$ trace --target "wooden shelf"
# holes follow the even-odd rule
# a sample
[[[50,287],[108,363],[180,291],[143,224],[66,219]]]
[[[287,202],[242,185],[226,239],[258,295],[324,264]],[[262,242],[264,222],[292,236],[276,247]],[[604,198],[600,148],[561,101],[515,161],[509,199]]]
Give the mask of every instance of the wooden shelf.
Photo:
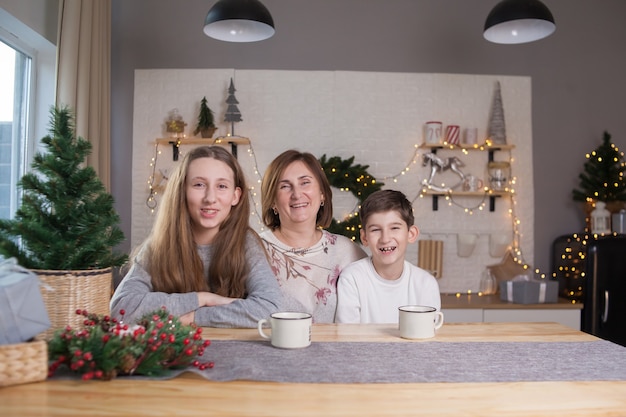
[[[423,143],[417,147],[424,149],[431,149],[431,153],[436,153],[438,149],[456,151],[475,151],[488,152],[488,162],[494,161],[494,152],[499,151],[509,151],[515,148],[515,145],[505,144],[494,144],[486,142],[482,144],[464,145],[466,144],[449,144],[445,142],[437,144]],[[498,197],[507,196],[510,194],[506,191],[496,191],[492,190],[471,192],[459,191],[436,191],[431,189],[422,191],[422,195],[428,195],[432,196],[432,207],[433,211],[438,211],[438,196],[460,196],[489,198],[489,212],[495,211],[495,199]]]
[[[173,159],[174,161],[178,160],[179,152],[179,147],[185,145],[204,145],[208,146],[217,145],[231,145],[231,150],[234,156],[237,157],[237,145],[250,145],[250,139],[245,137],[237,136],[221,136],[216,138],[196,138],[198,137],[188,138],[185,137],[181,138],[174,137],[168,138],[157,138],[155,142],[159,145],[166,144],[172,145]]]
[[[431,195],[444,196],[448,195],[453,196],[458,196],[481,197],[500,197],[508,195],[509,193],[505,191],[496,191],[492,190],[486,191],[444,191],[426,190],[421,193],[425,195]]]
[[[428,195],[432,197],[432,210],[437,212],[438,208],[438,197],[443,196],[448,196],[455,197],[453,196],[466,197],[480,197],[489,199],[489,211],[494,213],[495,209],[495,200],[496,198],[510,195],[510,193],[503,191],[496,191],[492,190],[484,191],[442,191],[428,190],[424,190],[420,193],[423,195]]]
[[[472,151],[488,151],[509,150],[514,149],[516,145],[506,144],[491,144],[487,143],[470,145],[458,144],[449,144],[444,142],[440,144],[430,144],[424,143],[418,146],[420,147],[418,148],[435,149],[463,150]]]
[[[250,144],[250,139],[248,138],[237,136],[223,136],[215,138],[199,138],[195,137],[189,138],[178,138],[174,137],[168,138],[160,138],[156,139],[156,144],[173,144],[177,143],[180,145],[214,145],[225,144],[248,145]]]
[[[494,160],[494,152],[499,151],[509,151],[515,148],[515,145],[503,144],[493,144],[487,143],[470,145],[456,144],[448,144],[445,142],[440,144],[428,144],[424,143],[418,146],[420,148],[431,149],[431,152],[436,154],[439,149],[445,150],[462,151],[477,151],[488,152],[488,161],[490,162]]]

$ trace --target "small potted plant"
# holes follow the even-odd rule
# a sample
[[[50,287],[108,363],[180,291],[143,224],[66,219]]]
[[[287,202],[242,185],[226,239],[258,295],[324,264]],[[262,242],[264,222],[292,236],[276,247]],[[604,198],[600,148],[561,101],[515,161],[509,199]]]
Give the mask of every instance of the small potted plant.
[[[198,135],[199,132],[202,138],[212,138],[214,133],[217,129],[214,123],[214,117],[213,112],[208,106],[206,97],[203,97],[200,104],[200,108],[197,125],[194,131],[194,135]]]

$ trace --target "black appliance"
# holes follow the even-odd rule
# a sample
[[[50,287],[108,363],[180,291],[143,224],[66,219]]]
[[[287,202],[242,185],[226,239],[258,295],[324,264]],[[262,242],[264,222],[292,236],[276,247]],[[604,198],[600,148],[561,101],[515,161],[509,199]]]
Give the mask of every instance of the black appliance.
[[[586,249],[584,281],[582,297],[583,306],[581,321],[581,330],[607,340],[626,346],[626,236],[620,235],[587,240]]]

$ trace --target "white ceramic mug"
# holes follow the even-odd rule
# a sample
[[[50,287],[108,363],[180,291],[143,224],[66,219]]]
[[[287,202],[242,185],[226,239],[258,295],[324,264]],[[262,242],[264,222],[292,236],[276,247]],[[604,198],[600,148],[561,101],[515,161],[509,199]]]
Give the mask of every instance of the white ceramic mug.
[[[311,341],[312,315],[307,313],[295,312],[278,312],[270,315],[270,320],[262,319],[258,321],[258,332],[264,339],[269,339],[274,347],[289,349],[309,347]],[[271,328],[271,335],[267,335],[263,329],[263,325],[267,323]]]
[[[429,121],[425,123],[424,130],[425,143],[432,144],[438,144],[442,142],[442,138],[443,134],[442,129],[442,122],[438,121]]]
[[[463,143],[469,145],[477,144],[478,140],[478,132],[477,128],[466,128],[464,132],[464,139]]]
[[[475,176],[470,174],[469,176],[468,174],[462,184],[462,190],[465,191],[474,192],[478,191],[482,189],[484,185],[484,183],[482,180]]]
[[[460,138],[460,127],[457,125],[448,125],[446,128],[444,141],[449,144],[459,144]]]
[[[407,339],[418,339],[431,338],[435,336],[435,330],[441,328],[444,322],[444,316],[442,311],[437,311],[434,307],[414,305],[399,306],[399,328],[401,337]]]

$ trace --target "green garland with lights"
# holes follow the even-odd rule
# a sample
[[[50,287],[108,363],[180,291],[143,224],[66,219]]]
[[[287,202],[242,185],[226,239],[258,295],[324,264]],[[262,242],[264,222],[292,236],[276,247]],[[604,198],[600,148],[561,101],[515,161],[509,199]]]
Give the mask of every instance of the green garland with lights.
[[[369,165],[354,164],[354,156],[345,160],[337,156],[327,158],[325,154],[319,160],[319,161],[329,181],[330,185],[343,191],[350,191],[359,201],[359,206],[371,194],[376,191],[381,190],[384,184],[379,182],[367,172]],[[357,211],[341,221],[333,220],[327,230],[332,233],[340,234],[345,236],[356,242],[360,242],[360,219]]]

